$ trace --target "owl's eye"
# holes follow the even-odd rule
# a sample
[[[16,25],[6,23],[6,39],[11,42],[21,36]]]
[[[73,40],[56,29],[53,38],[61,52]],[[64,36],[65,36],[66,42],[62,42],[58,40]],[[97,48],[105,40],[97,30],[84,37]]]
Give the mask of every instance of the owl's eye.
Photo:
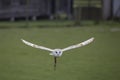
[[[57,51],[54,53],[59,53]]]

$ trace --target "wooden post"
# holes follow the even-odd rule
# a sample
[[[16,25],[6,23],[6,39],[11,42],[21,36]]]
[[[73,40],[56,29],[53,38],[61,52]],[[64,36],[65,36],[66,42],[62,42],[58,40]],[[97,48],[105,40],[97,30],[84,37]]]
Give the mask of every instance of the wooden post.
[[[26,27],[29,27],[29,0],[27,0],[26,3],[26,8],[25,6],[26,10]]]
[[[76,7],[75,10],[74,14],[75,20],[75,25],[80,25],[81,23],[81,8],[80,7]]]
[[[13,10],[11,10],[12,14],[11,18],[10,16],[10,21],[13,22],[15,21],[15,18]],[[13,6],[14,0],[11,0],[11,7]],[[11,9],[12,9],[13,8],[11,8]]]

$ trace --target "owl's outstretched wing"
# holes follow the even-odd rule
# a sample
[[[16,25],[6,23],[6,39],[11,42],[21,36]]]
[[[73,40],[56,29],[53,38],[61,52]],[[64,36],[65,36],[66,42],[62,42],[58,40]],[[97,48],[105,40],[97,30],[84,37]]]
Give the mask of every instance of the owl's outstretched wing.
[[[69,50],[80,47],[84,46],[90,43],[95,39],[93,37],[83,42],[79,43],[75,45],[70,46],[66,48],[62,49],[62,51],[66,51]]]
[[[51,49],[46,47],[40,46],[37,45],[27,41],[23,39],[21,39],[23,43],[24,43],[29,46],[40,49],[50,51],[54,51]]]

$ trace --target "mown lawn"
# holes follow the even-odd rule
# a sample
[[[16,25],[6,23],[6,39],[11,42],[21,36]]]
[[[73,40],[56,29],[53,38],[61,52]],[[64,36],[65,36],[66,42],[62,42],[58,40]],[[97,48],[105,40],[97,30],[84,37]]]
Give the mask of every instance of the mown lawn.
[[[94,26],[74,27],[61,27],[57,28],[53,27],[49,28],[39,28],[35,27],[29,28],[16,28],[4,29],[0,29],[0,80],[120,80],[120,27],[118,26],[111,27],[105,26],[99,25],[101,26]],[[58,59],[57,69],[58,70],[54,71],[53,66],[53,57],[48,54],[49,52],[37,49],[27,46],[21,42],[21,38],[40,45],[45,46],[52,48],[63,48],[68,46],[74,44],[81,42],[90,38],[91,37],[95,37],[95,41],[89,45],[83,47],[68,51],[63,54],[63,56]]]

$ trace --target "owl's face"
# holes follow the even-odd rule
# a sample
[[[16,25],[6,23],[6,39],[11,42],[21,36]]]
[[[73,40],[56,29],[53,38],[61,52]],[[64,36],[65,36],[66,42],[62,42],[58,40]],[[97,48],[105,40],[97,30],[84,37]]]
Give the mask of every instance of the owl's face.
[[[56,57],[60,57],[62,54],[63,53],[61,49],[54,49],[54,52],[53,50],[52,55]]]

